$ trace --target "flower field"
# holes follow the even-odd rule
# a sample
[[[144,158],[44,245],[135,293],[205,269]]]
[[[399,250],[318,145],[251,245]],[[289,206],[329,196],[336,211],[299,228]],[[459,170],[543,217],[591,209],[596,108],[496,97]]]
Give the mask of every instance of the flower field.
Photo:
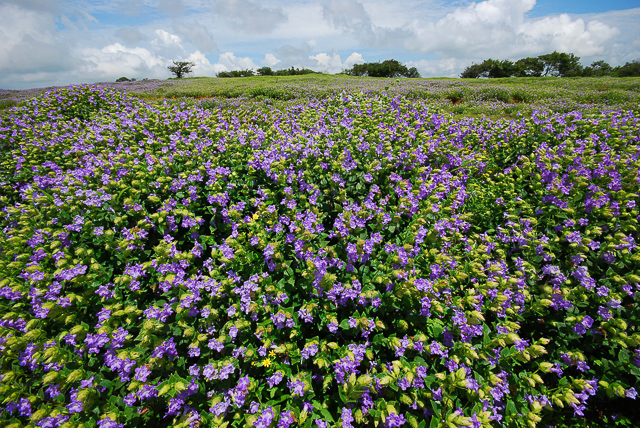
[[[423,83],[344,79],[327,88],[299,83],[277,89],[228,78],[239,95],[202,99],[206,85],[196,79],[150,89],[146,96],[99,85],[52,89],[25,101],[1,116],[0,137],[0,415],[1,426],[80,427],[457,427],[636,426],[640,413],[635,399],[640,385],[640,253],[638,249],[640,160],[639,80],[625,80],[616,98],[580,89],[580,80],[565,95],[542,97],[543,89]],[[474,113],[455,111],[462,99]],[[518,117],[499,118],[510,105]],[[173,101],[159,99],[171,89]]]

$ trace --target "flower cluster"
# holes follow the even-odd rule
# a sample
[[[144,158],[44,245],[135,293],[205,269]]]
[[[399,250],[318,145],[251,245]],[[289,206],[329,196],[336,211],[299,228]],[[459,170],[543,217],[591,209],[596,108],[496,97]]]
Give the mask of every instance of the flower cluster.
[[[2,419],[18,425],[57,426],[68,424],[111,427],[140,425],[292,427],[409,426],[531,426],[599,419],[631,420],[634,410],[606,404],[636,398],[640,374],[638,211],[640,120],[632,110],[611,110],[598,114],[537,112],[517,120],[457,119],[403,92],[356,88],[281,109],[263,109],[253,104],[204,109],[177,103],[150,104],[101,87],[83,86],[50,91],[3,119],[0,132],[0,390]]]

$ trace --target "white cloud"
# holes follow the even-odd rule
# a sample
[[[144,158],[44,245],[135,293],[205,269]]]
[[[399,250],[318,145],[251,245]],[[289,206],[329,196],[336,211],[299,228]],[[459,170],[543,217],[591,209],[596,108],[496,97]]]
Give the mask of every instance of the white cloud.
[[[218,60],[217,67],[217,71],[223,71],[242,70],[251,69],[256,70],[258,67],[251,58],[247,57],[237,57],[231,52],[225,52],[220,55]]]
[[[271,32],[277,27],[287,21],[287,16],[281,8],[277,8],[263,7],[248,0],[216,0],[213,9],[214,15],[221,17],[225,22],[230,23],[235,32],[239,30],[246,33],[255,34],[266,34]]]
[[[174,22],[173,27],[176,32],[184,36],[187,41],[188,41],[198,48],[198,50],[209,53],[218,51],[218,47],[208,28],[195,21],[187,21],[183,22]]]
[[[271,53],[267,53],[264,58],[262,62],[265,65],[269,67],[273,67],[279,63],[282,62],[272,54]]]
[[[169,73],[166,68],[171,62],[166,58],[158,55],[144,48],[139,47],[131,48],[126,47],[119,43],[114,43],[101,48],[86,48],[81,50],[85,63],[78,73],[85,76],[90,76],[93,81],[101,81],[114,80],[121,76],[141,78],[166,78]]]
[[[50,13],[27,9],[10,3],[0,5],[0,52],[0,72],[21,74],[26,73],[44,71],[57,72],[73,68],[76,63],[67,45],[56,38],[55,21]]]
[[[422,23],[414,22],[410,25],[416,37],[405,40],[405,47],[410,50],[421,52],[434,52],[441,55],[460,58],[471,57],[485,57],[508,58],[542,54],[557,50],[574,53],[578,55],[590,55],[602,51],[618,33],[617,29],[597,21],[585,21],[579,18],[575,19],[566,14],[533,20],[526,17],[526,13],[533,9],[536,0],[487,0],[457,9],[435,22]]]
[[[350,67],[354,65],[354,64],[365,63],[365,62],[361,54],[357,52],[354,52],[348,56],[344,63],[345,68],[346,67]]]
[[[590,56],[602,53],[609,42],[619,34],[619,30],[596,20],[586,22],[582,19],[572,19],[569,15],[563,14],[558,16],[548,17],[536,21],[524,23],[519,29],[524,38],[533,44],[533,51],[555,50],[563,52],[572,52],[579,56]]]
[[[315,55],[309,56],[309,59],[316,61],[312,68],[325,73],[338,73],[347,68],[350,68],[354,64],[364,62],[361,53],[354,52],[343,62],[339,53],[335,52],[328,54],[323,52]]]
[[[356,0],[327,0],[323,5],[322,14],[324,19],[328,22],[335,28],[347,33],[352,34],[358,41],[364,45],[382,48],[386,48],[400,45],[403,40],[413,37],[411,33],[402,27],[389,28],[375,25],[372,21],[363,4]]]
[[[152,46],[157,49],[174,48],[178,48],[182,49],[181,38],[178,36],[161,29],[155,30],[156,38],[150,42]]]

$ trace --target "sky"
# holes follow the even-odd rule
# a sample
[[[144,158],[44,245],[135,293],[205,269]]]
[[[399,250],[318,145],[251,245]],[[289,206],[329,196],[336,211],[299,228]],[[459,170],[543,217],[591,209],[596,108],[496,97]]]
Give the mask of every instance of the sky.
[[[558,51],[576,54],[584,66],[601,59],[615,66],[640,58],[640,0],[490,0],[478,1],[452,0],[272,0],[268,2],[251,0],[0,0],[0,89],[21,89],[112,81],[120,77],[162,79],[173,77],[167,67],[174,61],[192,61],[195,65],[191,76],[214,76],[221,71],[252,69],[268,66],[275,70],[294,67],[338,74],[358,63],[395,59],[410,67],[416,67],[423,77],[456,77],[469,65],[489,58],[514,60]]]

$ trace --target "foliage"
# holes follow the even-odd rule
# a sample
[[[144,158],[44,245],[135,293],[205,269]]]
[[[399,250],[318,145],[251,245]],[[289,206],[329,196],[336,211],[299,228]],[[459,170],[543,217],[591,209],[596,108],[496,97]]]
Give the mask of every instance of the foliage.
[[[318,73],[314,71],[309,69],[300,69],[292,67],[289,69],[285,69],[274,71],[269,67],[262,67],[257,70],[257,76],[292,76],[314,74]],[[250,77],[256,74],[253,70],[233,70],[235,71],[223,72],[219,72],[216,77]]]
[[[514,63],[508,60],[501,61],[490,59],[484,61],[480,64],[473,64],[465,69],[460,76],[462,78],[475,78],[486,77],[490,78],[511,77],[538,77],[542,76],[569,77],[581,76],[585,73],[582,66],[579,62],[579,58],[573,54],[562,53],[555,51],[552,53],[538,56],[536,59],[532,57],[520,59]]]
[[[555,51],[550,54],[541,55],[538,57],[544,65],[542,76],[550,76],[563,77],[580,76],[582,67],[579,62],[579,57],[577,57],[572,53],[562,53]]]
[[[176,76],[176,78],[182,78],[183,76],[192,72],[192,68],[196,66],[193,62],[183,61],[172,61],[173,65],[167,67],[170,72]]]
[[[241,77],[247,77],[254,76],[254,71],[250,69],[245,69],[247,70],[242,70],[222,71],[217,73],[216,77],[220,78]]]
[[[355,64],[351,69],[343,71],[345,74],[353,76],[363,76],[376,77],[395,78],[400,77],[417,78],[421,77],[415,67],[409,68],[399,62],[399,61],[391,59],[382,62]]]
[[[615,67],[614,74],[619,77],[640,77],[640,60],[633,60],[635,61],[625,63],[623,66]]]
[[[130,82],[136,81],[135,77],[130,79],[124,76],[117,79],[116,82]]]
[[[273,71],[270,67],[266,66],[263,66],[257,70],[257,74],[261,76],[268,76],[273,75]]]
[[[640,415],[632,404],[640,378],[638,211],[638,114],[612,109],[591,115],[576,111],[564,114],[537,113],[517,120],[455,119],[422,102],[391,93],[351,91],[279,109],[240,104],[209,110],[164,102],[152,105],[99,86],[80,86],[50,91],[3,119],[0,137],[0,353],[2,419],[8,426],[294,426],[474,426],[579,426],[601,424],[632,426]],[[483,96],[504,98],[505,90],[496,90]]]

